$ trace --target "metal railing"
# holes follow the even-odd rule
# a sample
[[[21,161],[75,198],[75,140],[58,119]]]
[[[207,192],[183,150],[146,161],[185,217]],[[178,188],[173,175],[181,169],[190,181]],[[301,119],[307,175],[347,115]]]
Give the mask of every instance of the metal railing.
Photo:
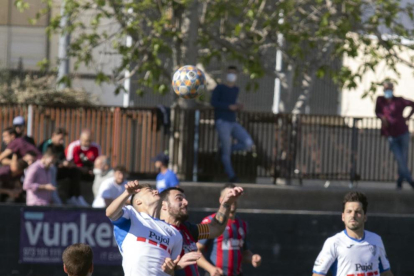
[[[168,149],[170,156],[170,164],[182,180],[209,181],[223,181],[227,180],[220,158],[220,149],[214,122],[214,111],[210,109],[193,110],[173,109],[171,113],[171,126],[164,125],[157,108],[81,107],[57,107],[10,105],[1,105],[0,122],[0,129],[11,126],[13,117],[21,115],[29,119],[28,125],[29,131],[37,143],[49,138],[56,127],[65,127],[69,134],[64,141],[66,145],[78,138],[82,129],[89,128],[95,133],[95,140],[101,147],[103,153],[111,157],[112,165],[124,164],[131,173],[144,174],[153,174],[157,173],[150,158]],[[238,120],[252,136],[255,146],[253,152],[239,152],[232,155],[233,166],[240,179],[247,182],[255,182],[257,177],[300,179],[391,181],[396,179],[396,165],[389,150],[387,139],[380,136],[380,121],[376,118],[362,118],[329,116],[278,114],[251,112],[241,112],[238,116]],[[410,149],[409,156],[409,168],[414,166],[414,155]],[[414,121],[409,121],[409,129],[414,131]]]

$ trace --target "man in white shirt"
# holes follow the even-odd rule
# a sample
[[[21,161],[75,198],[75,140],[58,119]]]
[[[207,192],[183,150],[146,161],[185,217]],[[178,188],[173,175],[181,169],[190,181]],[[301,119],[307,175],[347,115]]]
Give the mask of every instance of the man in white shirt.
[[[108,206],[113,200],[122,194],[125,190],[125,184],[127,183],[126,178],[126,174],[127,174],[125,166],[116,166],[114,169],[114,177],[107,179],[101,184],[97,195],[91,207],[98,208],[104,208]]]
[[[326,275],[329,269],[333,275],[338,276],[393,276],[381,237],[375,233],[364,230],[364,225],[367,219],[366,215],[368,202],[364,194],[357,192],[349,192],[344,196],[342,219],[345,225],[345,230],[327,239],[322,249],[317,258],[313,268],[313,276]]]
[[[95,177],[94,178],[92,189],[95,198],[98,194],[99,190],[101,184],[107,179],[112,178],[114,174],[114,170],[112,168],[111,170],[110,162],[108,157],[104,155],[102,155],[95,159],[93,173]]]
[[[160,198],[157,191],[152,189],[149,184],[144,184],[140,185],[137,181],[130,181],[125,186],[125,191],[109,205],[106,211],[106,215],[114,225],[114,235],[123,259],[122,264],[125,276],[134,276],[138,275],[153,276],[160,276],[173,275],[175,269],[181,269],[190,264],[195,264],[197,259],[189,253],[179,259],[182,248],[182,237],[179,231],[167,223],[154,217],[159,213],[159,202]],[[124,206],[129,197],[131,197],[131,205]]]

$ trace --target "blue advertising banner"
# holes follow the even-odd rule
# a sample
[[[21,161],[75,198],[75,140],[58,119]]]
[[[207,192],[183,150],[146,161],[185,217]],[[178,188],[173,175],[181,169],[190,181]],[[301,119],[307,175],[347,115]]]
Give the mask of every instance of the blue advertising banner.
[[[113,226],[105,215],[103,210],[92,210],[79,209],[63,210],[55,209],[51,210],[26,207],[21,209],[20,228],[20,254],[19,261],[22,263],[62,263],[62,254],[64,249],[69,245],[76,243],[84,243],[88,244],[92,247],[94,254],[94,264],[117,265],[121,265],[122,258],[119,251],[113,235]]]

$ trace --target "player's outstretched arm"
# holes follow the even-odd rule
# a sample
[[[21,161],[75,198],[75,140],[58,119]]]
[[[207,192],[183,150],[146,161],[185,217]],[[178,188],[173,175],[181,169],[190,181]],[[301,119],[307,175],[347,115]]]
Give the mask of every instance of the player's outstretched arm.
[[[324,276],[326,275],[314,273],[313,272],[312,276]]]
[[[392,272],[390,271],[392,270],[387,270],[389,271],[386,271],[380,274],[380,276],[394,276]]]
[[[221,235],[225,229],[228,220],[230,209],[230,205],[237,200],[239,196],[241,196],[243,192],[243,188],[239,187],[232,188],[234,189],[229,189],[226,194],[225,194],[218,211],[209,225],[208,223],[209,229],[209,237],[200,237],[200,239],[207,238],[211,239],[217,237]]]
[[[115,221],[119,219],[122,215],[122,208],[130,196],[134,193],[140,192],[138,191],[139,183],[136,179],[135,181],[129,181],[126,185],[125,183],[125,188],[126,190],[107,207],[106,211],[106,215],[110,220]]]

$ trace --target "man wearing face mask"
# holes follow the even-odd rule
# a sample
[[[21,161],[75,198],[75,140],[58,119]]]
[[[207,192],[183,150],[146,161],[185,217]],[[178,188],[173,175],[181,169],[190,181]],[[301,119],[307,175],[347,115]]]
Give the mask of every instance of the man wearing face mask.
[[[391,82],[385,82],[383,86],[384,90],[384,96],[379,96],[377,99],[375,111],[378,118],[380,118],[382,122],[381,134],[388,138],[390,149],[393,153],[398,166],[398,173],[397,188],[398,190],[402,188],[402,184],[405,179],[414,189],[414,182],[410,171],[408,167],[408,149],[410,136],[406,121],[409,120],[414,112],[414,102],[403,98],[394,96],[393,92],[395,88]],[[412,108],[410,114],[406,117],[403,116],[403,111],[408,106]]]
[[[211,104],[215,110],[215,124],[221,146],[221,159],[225,169],[225,171],[229,178],[230,182],[237,182],[238,180],[231,163],[231,153],[234,151],[252,150],[253,142],[249,134],[236,120],[236,112],[243,109],[243,104],[237,103],[237,99],[239,92],[239,88],[235,85],[237,78],[238,69],[234,66],[229,66],[227,70],[226,83],[217,85],[217,86],[212,93]],[[235,144],[231,143],[233,138],[238,142]]]

